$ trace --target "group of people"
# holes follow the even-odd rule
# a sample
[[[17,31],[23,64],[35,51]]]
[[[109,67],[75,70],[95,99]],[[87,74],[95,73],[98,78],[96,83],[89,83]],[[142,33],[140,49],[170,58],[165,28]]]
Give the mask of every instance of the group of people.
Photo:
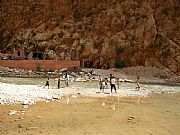
[[[104,80],[99,74],[99,80],[100,92],[104,92],[105,88],[108,88],[108,81],[110,84],[111,92],[112,94],[114,89],[115,93],[117,93],[116,85],[117,85],[119,90],[121,80],[118,78],[117,77],[117,81],[113,74],[110,74],[109,81],[108,78],[104,78]],[[65,74],[64,78],[66,87],[70,86],[69,85],[69,77],[68,73],[65,73]],[[140,90],[140,86],[139,77],[137,76],[136,85],[138,86],[134,87],[139,91]],[[49,77],[46,82],[46,83],[43,88],[45,88],[47,86],[49,90],[50,83],[49,85]],[[57,86],[59,90],[60,88],[60,78],[59,76],[57,83]]]
[[[120,78],[117,78],[117,81],[116,78],[112,75],[114,74],[110,74],[109,80],[106,78],[103,79],[99,74],[99,80],[100,92],[104,92],[104,89],[109,87],[107,86],[109,85],[107,85],[109,81],[111,89],[111,92],[112,94],[114,89],[115,93],[117,93],[116,85],[117,85],[119,90],[120,86],[120,82],[121,82]],[[136,85],[138,86],[134,87],[139,91],[140,89],[140,85],[139,78],[137,75]]]
[[[66,72],[64,79],[65,77],[65,83],[67,88],[69,85],[69,76]],[[47,86],[49,90],[50,83],[49,85],[49,77],[46,82],[46,83],[43,88],[45,88]],[[60,88],[60,77],[58,77],[57,86],[59,90]]]
[[[118,88],[119,88],[119,84],[120,82],[119,81],[119,77],[117,81],[118,81],[117,83],[116,80],[116,78],[112,75],[114,74],[110,74],[110,79],[109,80],[111,88],[111,93],[112,93],[114,88],[115,92],[116,93],[117,93],[116,88],[116,83],[118,84]],[[108,79],[106,78],[102,79],[102,78],[99,74],[99,80],[100,92],[104,92],[104,89],[108,87],[107,85],[108,83]]]

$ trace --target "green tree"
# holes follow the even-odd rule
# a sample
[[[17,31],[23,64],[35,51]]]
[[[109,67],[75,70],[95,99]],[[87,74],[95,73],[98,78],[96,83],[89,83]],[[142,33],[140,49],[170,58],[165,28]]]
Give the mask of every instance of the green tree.
[[[117,60],[115,63],[115,67],[118,68],[122,68],[126,67],[126,62],[122,60]]]

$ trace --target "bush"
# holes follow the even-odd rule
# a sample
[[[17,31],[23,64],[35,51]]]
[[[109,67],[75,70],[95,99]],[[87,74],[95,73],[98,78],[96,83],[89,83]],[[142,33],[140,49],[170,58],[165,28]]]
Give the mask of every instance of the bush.
[[[123,52],[124,50],[124,48],[120,46],[116,48],[118,49],[116,50],[117,54],[119,54]]]
[[[116,68],[122,68],[126,67],[126,62],[122,60],[117,60],[115,63]]]
[[[41,71],[41,67],[39,63],[37,63],[36,66],[36,71],[39,72]]]
[[[171,54],[169,49],[166,49],[162,51],[162,55],[164,58],[168,58],[166,57],[170,56],[170,54]]]
[[[169,15],[170,11],[170,8],[163,8],[162,10],[161,8],[161,13],[166,14],[164,15]]]

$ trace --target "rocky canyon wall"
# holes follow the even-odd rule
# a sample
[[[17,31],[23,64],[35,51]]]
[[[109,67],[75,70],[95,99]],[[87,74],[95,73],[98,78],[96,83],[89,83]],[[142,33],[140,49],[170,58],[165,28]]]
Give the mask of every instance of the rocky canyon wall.
[[[85,59],[85,65],[90,67],[101,68],[107,68],[129,66],[137,66],[141,65],[146,66],[152,66],[169,70],[174,73],[179,74],[180,72],[180,0],[158,0],[154,1],[148,0],[13,0],[2,0],[0,7],[1,8],[0,31],[0,49],[4,52],[9,52],[15,47],[25,47],[29,51],[45,51],[49,59]]]

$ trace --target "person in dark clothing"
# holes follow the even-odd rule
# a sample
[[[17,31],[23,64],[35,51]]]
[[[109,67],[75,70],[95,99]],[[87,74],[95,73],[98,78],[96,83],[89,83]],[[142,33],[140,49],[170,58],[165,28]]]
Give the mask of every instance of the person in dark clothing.
[[[116,80],[114,76],[111,74],[110,75],[110,80],[111,90],[111,94],[113,89],[115,90],[115,93],[117,93],[116,91],[116,87],[115,83],[116,85]]]
[[[100,91],[101,93],[102,87],[102,79],[100,75],[99,76],[99,81]]]
[[[117,78],[117,86],[119,90],[120,87],[120,78]]]
[[[48,78],[44,87],[42,88],[45,88],[45,86],[48,86],[48,90],[49,88],[49,78]]]
[[[60,89],[60,76],[58,79],[58,89]]]
[[[110,83],[111,85],[111,80],[113,76],[114,75],[110,74]]]
[[[108,78],[105,78],[105,87],[107,90],[108,86]]]
[[[69,76],[67,72],[65,75],[65,82],[67,88],[69,85]]]
[[[115,93],[117,93],[116,90],[116,81],[115,77],[112,77],[111,80],[111,94],[113,89],[115,90]]]

